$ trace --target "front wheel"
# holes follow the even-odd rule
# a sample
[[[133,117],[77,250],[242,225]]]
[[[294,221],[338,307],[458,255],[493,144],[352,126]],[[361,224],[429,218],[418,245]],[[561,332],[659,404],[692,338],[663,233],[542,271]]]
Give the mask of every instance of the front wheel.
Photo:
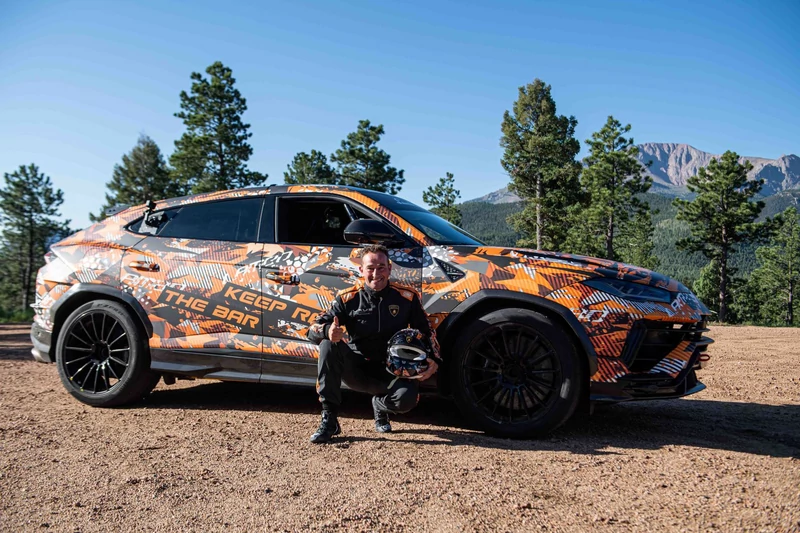
[[[454,346],[451,370],[452,388],[456,404],[468,420],[474,421],[487,433],[508,437],[529,437],[542,436],[565,422],[574,412],[584,385],[578,355],[570,338],[552,319],[540,313],[523,309],[503,309],[488,314],[468,325]]]
[[[117,302],[106,300],[95,300],[82,305],[70,314],[61,328],[56,347],[56,362],[62,382],[71,395],[86,404],[101,407],[112,407],[136,401],[146,395],[156,386],[159,376],[150,370],[150,360],[146,342],[126,308]]]

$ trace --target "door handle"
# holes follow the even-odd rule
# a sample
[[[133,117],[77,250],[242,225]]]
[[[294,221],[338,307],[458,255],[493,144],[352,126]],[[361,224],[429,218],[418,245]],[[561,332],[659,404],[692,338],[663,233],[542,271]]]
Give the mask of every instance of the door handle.
[[[283,273],[268,272],[265,276],[268,280],[277,282],[282,284],[297,285],[300,283],[299,276],[295,274]]]
[[[129,263],[129,267],[136,270],[150,272],[156,272],[160,271],[160,267],[157,263],[145,261],[132,261]]]

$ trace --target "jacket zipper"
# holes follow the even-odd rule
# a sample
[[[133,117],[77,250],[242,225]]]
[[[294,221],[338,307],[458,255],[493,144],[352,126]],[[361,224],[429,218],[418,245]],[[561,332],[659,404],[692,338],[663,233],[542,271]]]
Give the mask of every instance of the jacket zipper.
[[[380,334],[381,330],[381,315],[382,301],[382,297],[379,298],[378,320],[378,331]]]

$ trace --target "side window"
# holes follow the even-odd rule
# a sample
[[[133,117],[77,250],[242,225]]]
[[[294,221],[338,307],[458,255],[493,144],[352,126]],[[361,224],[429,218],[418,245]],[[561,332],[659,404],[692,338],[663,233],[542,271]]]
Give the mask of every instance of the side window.
[[[243,242],[255,242],[257,238],[258,227],[261,214],[262,198],[247,198],[234,200],[186,205],[178,209],[166,211],[168,220],[157,230],[158,237],[165,237]]]
[[[367,214],[336,199],[305,197],[279,197],[278,202],[278,239],[280,243],[315,245],[332,245],[351,246],[344,239],[344,229],[352,220],[360,218],[368,218]]]

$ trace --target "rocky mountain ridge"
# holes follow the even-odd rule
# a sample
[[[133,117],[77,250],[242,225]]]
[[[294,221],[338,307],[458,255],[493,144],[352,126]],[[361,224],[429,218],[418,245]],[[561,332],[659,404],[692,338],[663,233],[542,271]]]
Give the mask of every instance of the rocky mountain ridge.
[[[640,149],[638,158],[643,164],[652,161],[648,171],[653,180],[652,192],[672,196],[682,196],[687,193],[686,184],[688,178],[696,174],[699,168],[707,166],[711,160],[722,154],[712,154],[682,143],[644,143],[636,146]],[[746,156],[739,157],[742,164],[747,159],[754,167],[747,176],[751,179],[764,179],[765,182],[760,194],[767,197],[785,190],[800,189],[800,156],[789,154],[774,159]],[[511,203],[521,201],[517,195],[510,192],[507,186],[480,197],[468,201],[496,204]]]
[[[638,158],[643,164],[653,161],[648,171],[654,182],[653,192],[674,193],[685,192],[687,180],[698,172],[699,168],[707,166],[712,159],[722,154],[713,154],[699,150],[687,144],[669,143],[645,143],[637,145],[640,151]],[[749,179],[764,179],[765,183],[761,191],[762,195],[767,196],[783,191],[800,187],[800,156],[789,154],[776,159],[747,156],[741,156],[739,160],[741,164],[748,160],[754,167],[748,174]]]

